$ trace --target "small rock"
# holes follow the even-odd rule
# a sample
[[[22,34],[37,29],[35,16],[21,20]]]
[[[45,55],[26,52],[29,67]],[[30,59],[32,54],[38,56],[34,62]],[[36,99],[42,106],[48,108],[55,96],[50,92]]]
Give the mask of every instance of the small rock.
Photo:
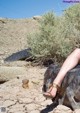
[[[23,79],[22,82],[22,84],[23,82],[22,87],[26,89],[27,88],[29,88],[29,80],[27,79]]]
[[[72,110],[68,107],[62,105],[58,105],[53,111],[53,113],[73,113]]]
[[[40,20],[42,17],[38,15],[37,16],[33,16],[33,19],[36,20]]]

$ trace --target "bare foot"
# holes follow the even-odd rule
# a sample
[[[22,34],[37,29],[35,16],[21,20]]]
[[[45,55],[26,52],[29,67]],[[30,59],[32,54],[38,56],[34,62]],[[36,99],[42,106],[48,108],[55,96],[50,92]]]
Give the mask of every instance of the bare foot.
[[[55,97],[57,92],[57,88],[55,87],[51,87],[47,92],[43,94],[46,98],[54,98]]]

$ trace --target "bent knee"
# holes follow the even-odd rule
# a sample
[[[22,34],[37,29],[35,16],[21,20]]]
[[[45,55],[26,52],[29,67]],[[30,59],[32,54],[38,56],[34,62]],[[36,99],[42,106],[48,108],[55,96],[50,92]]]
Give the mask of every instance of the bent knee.
[[[76,56],[76,57],[80,58],[80,48],[76,48],[74,51],[74,53]]]
[[[77,48],[73,51],[76,51],[74,52],[78,54],[79,53],[80,55],[80,48]]]

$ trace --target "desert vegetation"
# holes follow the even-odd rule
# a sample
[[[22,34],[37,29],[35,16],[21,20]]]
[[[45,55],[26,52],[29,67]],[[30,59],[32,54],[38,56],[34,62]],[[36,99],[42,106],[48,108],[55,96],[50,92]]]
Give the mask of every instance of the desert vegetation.
[[[47,59],[51,59],[55,62],[61,62],[66,58],[68,54],[70,54],[71,51],[77,47],[80,47],[80,4],[75,4],[77,5],[74,5],[65,10],[64,9],[63,15],[59,16],[57,16],[53,13],[55,12],[49,12],[44,14],[39,22],[39,31],[35,33],[29,34],[28,35],[28,40],[27,38],[28,44],[28,46],[31,47],[32,51],[32,54],[39,60],[43,61]]]

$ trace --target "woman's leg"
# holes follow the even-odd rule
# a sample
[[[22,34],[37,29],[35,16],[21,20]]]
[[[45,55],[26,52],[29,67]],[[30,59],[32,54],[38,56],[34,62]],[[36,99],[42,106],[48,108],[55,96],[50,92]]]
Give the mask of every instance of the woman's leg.
[[[67,58],[63,64],[57,76],[53,82],[54,83],[58,85],[59,87],[61,84],[63,79],[68,71],[75,67],[79,62],[80,60],[80,49],[78,48],[74,50]],[[58,88],[54,87],[50,89],[49,90],[49,91],[44,94],[46,95],[50,95],[51,94],[54,98],[56,95],[57,89]],[[51,93],[48,93],[49,92]]]

